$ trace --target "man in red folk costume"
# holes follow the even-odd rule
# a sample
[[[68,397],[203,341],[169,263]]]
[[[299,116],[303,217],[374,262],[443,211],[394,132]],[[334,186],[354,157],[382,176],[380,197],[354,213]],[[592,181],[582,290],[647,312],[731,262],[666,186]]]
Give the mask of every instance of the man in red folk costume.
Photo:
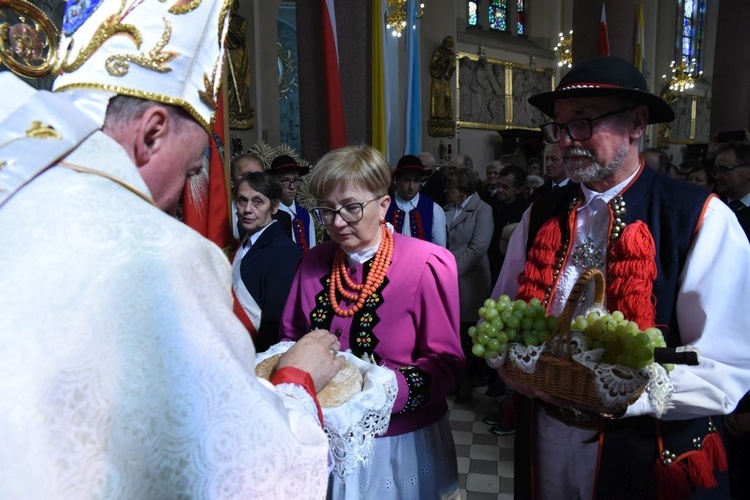
[[[541,127],[548,143],[559,143],[570,184],[535,202],[525,213],[510,242],[508,255],[492,297],[506,294],[527,300],[535,297],[543,301],[549,314],[560,314],[577,279],[587,268],[598,268],[606,275],[606,309],[619,311],[642,328],[660,327],[669,347],[688,345],[699,348],[702,360],[698,366],[677,365],[669,375],[669,396],[658,402],[649,390],[619,415],[600,415],[512,381],[501,368],[505,381],[523,395],[515,448],[515,495],[526,498],[686,498],[689,494],[729,497],[720,415],[730,413],[750,386],[750,316],[737,311],[738,299],[750,295],[750,246],[732,212],[717,198],[687,183],[665,177],[646,167],[638,152],[638,142],[648,124],[673,121],[674,113],[662,99],[648,92],[643,75],[628,62],[609,56],[584,61],[570,70],[554,91],[533,96],[528,101],[554,120]]]

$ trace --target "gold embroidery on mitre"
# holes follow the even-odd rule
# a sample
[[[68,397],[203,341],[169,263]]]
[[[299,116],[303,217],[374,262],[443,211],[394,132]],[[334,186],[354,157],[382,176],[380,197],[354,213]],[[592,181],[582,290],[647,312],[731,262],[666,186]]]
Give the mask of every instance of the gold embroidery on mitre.
[[[115,55],[108,57],[105,63],[105,67],[109,74],[116,77],[121,77],[127,74],[129,70],[129,61],[144,68],[163,73],[169,72],[173,69],[165,65],[180,54],[174,52],[161,50],[170,42],[172,31],[172,25],[165,17],[165,30],[154,48],[146,52],[136,55],[125,54]]]
[[[56,91],[61,91],[73,89],[86,89],[110,92],[117,94],[149,100],[165,104],[182,107],[207,131],[211,130],[210,123],[194,108],[192,104],[184,99],[160,93],[101,83],[89,83],[77,82],[59,86]],[[5,145],[3,144],[0,149]]]
[[[25,131],[26,137],[30,138],[39,139],[55,139],[59,140],[62,139],[62,135],[53,128],[52,126],[46,125],[39,121],[33,121],[31,127]]]
[[[178,0],[175,4],[171,6],[168,10],[169,13],[177,15],[181,15],[190,12],[196,8],[201,4],[202,0]],[[168,0],[159,0],[163,3]]]
[[[136,49],[140,49],[142,41],[142,36],[139,30],[135,26],[128,24],[123,24],[120,22],[128,12],[123,12],[125,9],[125,1],[123,0],[120,10],[115,14],[108,17],[97,29],[89,44],[79,52],[74,61],[70,64],[61,57],[60,71],[68,73],[73,72],[80,68],[93,54],[100,46],[110,38],[119,34],[128,35],[133,39]]]
[[[213,110],[216,108],[217,104],[214,92],[217,69],[218,62],[217,60],[217,65],[215,65],[210,79],[205,73],[203,78],[204,86],[204,90],[198,90],[199,97],[201,101],[209,107],[209,109]]]

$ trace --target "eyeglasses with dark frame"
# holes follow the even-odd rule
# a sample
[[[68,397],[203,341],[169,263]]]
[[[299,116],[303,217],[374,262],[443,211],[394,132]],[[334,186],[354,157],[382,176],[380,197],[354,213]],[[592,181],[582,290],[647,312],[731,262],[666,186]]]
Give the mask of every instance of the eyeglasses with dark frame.
[[[293,184],[297,185],[301,183],[302,179],[298,177],[297,178],[289,179],[284,179],[279,181],[283,187],[287,188],[288,187]]]
[[[559,143],[562,138],[562,131],[565,130],[570,140],[575,141],[584,141],[590,139],[593,134],[593,122],[613,115],[635,109],[637,106],[630,107],[609,112],[587,118],[579,118],[571,120],[564,124],[551,122],[544,124],[540,127],[546,142],[553,144]]]
[[[364,207],[371,202],[381,199],[382,195],[372,199],[362,202],[354,202],[343,206],[336,210],[326,207],[315,207],[310,210],[317,223],[324,225],[329,225],[333,223],[337,214],[347,223],[352,223],[360,221],[363,217],[364,211]]]
[[[712,174],[714,175],[721,174],[732,171],[734,169],[750,165],[750,162],[745,162],[747,163],[742,163],[737,165],[731,166],[715,166],[712,170]]]

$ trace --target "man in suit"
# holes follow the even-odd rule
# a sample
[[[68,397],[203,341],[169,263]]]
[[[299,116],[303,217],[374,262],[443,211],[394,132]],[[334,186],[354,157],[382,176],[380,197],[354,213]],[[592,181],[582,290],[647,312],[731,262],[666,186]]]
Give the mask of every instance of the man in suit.
[[[530,202],[521,195],[526,176],[521,166],[511,165],[503,168],[500,172],[497,186],[497,191],[492,203],[494,228],[492,239],[488,253],[492,282],[493,287],[500,272],[504,258],[500,248],[500,238],[503,230],[508,224],[519,222]]]
[[[718,152],[714,162],[714,177],[717,193],[732,209],[750,241],[750,142],[728,142],[719,145]]]
[[[569,180],[565,168],[561,152],[558,144],[548,144],[546,148],[546,154],[545,161],[546,171],[545,176],[546,180],[545,184],[534,191],[530,199],[532,202],[544,195],[568,184]]]
[[[418,156],[424,167],[425,171],[420,190],[419,191],[427,196],[440,206],[443,207],[447,202],[444,183],[441,171],[436,166],[434,156],[428,152],[421,152]]]

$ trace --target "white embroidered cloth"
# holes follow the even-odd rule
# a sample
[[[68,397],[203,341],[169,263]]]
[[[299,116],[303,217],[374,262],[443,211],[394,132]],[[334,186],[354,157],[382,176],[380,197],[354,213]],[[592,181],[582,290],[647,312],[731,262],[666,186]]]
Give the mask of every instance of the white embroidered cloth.
[[[664,414],[671,400],[673,389],[669,379],[668,371],[661,365],[654,363],[641,370],[628,368],[624,366],[600,363],[604,350],[598,349],[589,350],[586,336],[581,331],[573,330],[571,336],[572,360],[590,369],[595,375],[595,385],[599,399],[606,408],[620,408],[631,404],[645,381],[646,385],[644,390],[658,417]],[[491,367],[497,368],[505,362],[511,363],[525,373],[534,373],[540,356],[544,351],[551,352],[553,345],[548,342],[541,346],[535,347],[516,343],[511,346],[507,354],[487,361]]]
[[[350,474],[359,463],[367,464],[372,456],[374,438],[387,430],[397,393],[397,382],[394,373],[388,369],[358,358],[349,352],[338,353],[360,370],[363,377],[363,389],[353,396],[345,404],[332,408],[322,408],[324,423],[324,430],[328,437],[330,449],[330,457],[332,472],[343,478]],[[286,351],[294,344],[288,341],[278,343],[256,357],[256,365],[264,359]]]

